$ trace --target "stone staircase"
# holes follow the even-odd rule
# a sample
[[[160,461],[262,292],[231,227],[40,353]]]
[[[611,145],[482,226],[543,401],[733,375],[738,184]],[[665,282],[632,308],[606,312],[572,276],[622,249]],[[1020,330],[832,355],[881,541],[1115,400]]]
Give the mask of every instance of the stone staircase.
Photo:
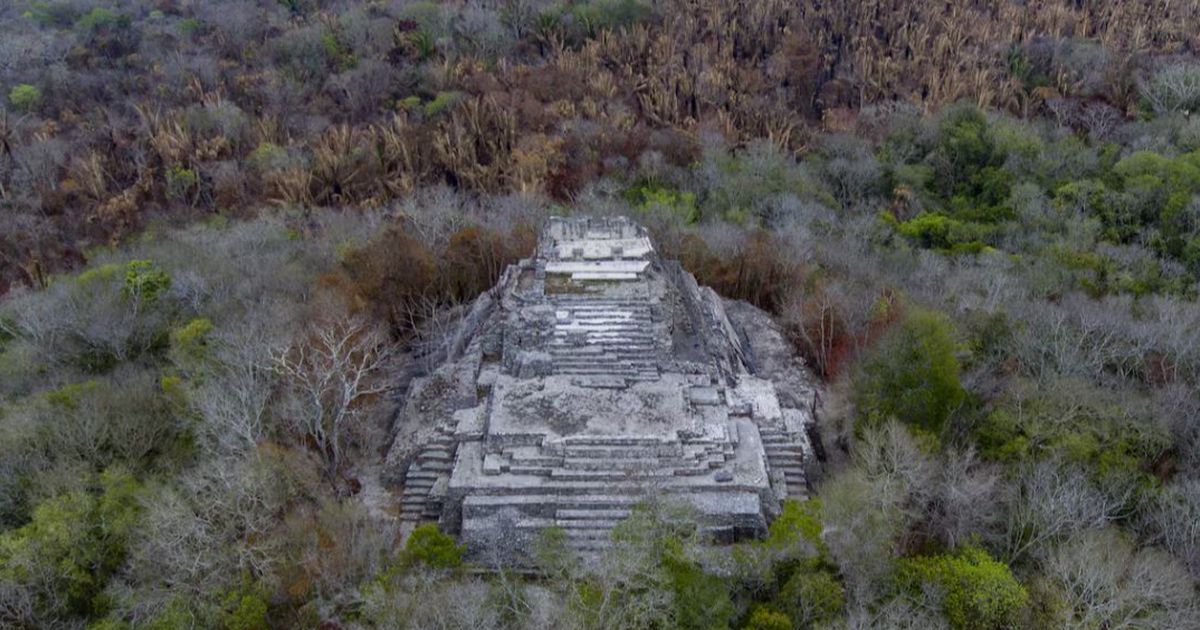
[[[534,475],[542,478],[537,484],[522,483],[488,496],[472,496],[465,501],[463,515],[466,522],[506,509],[516,508],[522,515],[514,527],[532,536],[545,527],[558,527],[564,530],[570,548],[579,553],[592,553],[610,546],[612,529],[631,513],[632,508],[654,490],[668,487],[680,479],[712,474],[732,457],[732,445],[712,440],[664,440],[660,438],[574,436],[546,446],[510,446],[490,455],[499,464],[492,474]]]
[[[805,452],[801,441],[786,431],[777,427],[760,425],[759,430],[769,469],[773,473],[778,473],[783,482],[783,486],[774,488],[781,498],[792,498],[803,499],[807,497],[807,487],[804,466]]]
[[[458,443],[451,429],[439,426],[436,435],[422,446],[406,473],[401,496],[400,521],[405,522],[437,522],[441,516],[444,497],[444,489],[452,471]],[[435,488],[441,481],[441,492],[435,492]]]
[[[556,314],[553,334],[547,348],[552,358],[555,372],[559,374],[586,376],[614,376],[636,381],[657,379],[659,375],[657,364],[658,349],[653,329],[654,323],[650,305],[644,302],[573,295],[555,296],[553,303]]]

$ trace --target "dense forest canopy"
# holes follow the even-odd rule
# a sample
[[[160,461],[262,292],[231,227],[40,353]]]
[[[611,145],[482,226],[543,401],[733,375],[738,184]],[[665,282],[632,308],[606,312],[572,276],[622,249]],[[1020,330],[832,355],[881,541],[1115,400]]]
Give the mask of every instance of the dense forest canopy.
[[[1017,628],[1200,628],[1200,117],[1200,2],[948,0],[688,1],[13,0],[0,7],[0,535],[0,626],[22,628]],[[462,566],[462,548],[435,528],[420,529],[399,549],[377,468],[406,379],[430,369],[450,325],[508,264],[530,253],[543,218],[568,212],[629,215],[651,228],[660,250],[723,294],[770,311],[823,384],[824,473],[807,502],[789,503],[765,540],[738,544],[716,558],[673,505],[648,505],[620,526],[612,552],[594,567],[574,563],[551,532],[539,543],[537,576]]]

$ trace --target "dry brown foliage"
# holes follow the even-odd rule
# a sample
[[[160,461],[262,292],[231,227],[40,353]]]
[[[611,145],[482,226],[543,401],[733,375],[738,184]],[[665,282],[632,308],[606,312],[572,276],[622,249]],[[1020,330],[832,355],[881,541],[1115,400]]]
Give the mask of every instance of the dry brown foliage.
[[[761,137],[791,151],[804,152],[814,126],[852,129],[857,107],[899,99],[931,109],[962,99],[1028,116],[1081,97],[1090,100],[1095,135],[1103,135],[1136,107],[1136,73],[1158,57],[1200,50],[1200,1],[951,0],[924,3],[911,0],[659,0],[649,18],[617,31],[602,30],[581,39],[548,22],[529,27],[506,58],[486,59],[438,48],[428,59],[412,46],[413,26],[394,26],[408,45],[338,52],[332,72],[353,71],[356,63],[413,73],[392,85],[359,84],[339,74],[337,95],[358,91],[386,96],[348,112],[325,86],[299,87],[287,64],[271,57],[272,39],[300,29],[323,29],[339,42],[347,32],[329,11],[272,25],[259,40],[234,43],[232,32],[204,28],[190,41],[168,42],[198,54],[194,66],[172,58],[173,74],[164,71],[164,60],[130,54],[104,70],[130,88],[123,104],[77,98],[67,103],[48,102],[37,120],[0,122],[0,198],[27,217],[0,234],[0,284],[26,278],[16,260],[54,270],[64,265],[64,252],[118,239],[144,225],[148,215],[194,217],[197,212],[279,203],[295,206],[378,206],[428,184],[446,184],[479,192],[543,194],[568,201],[589,182],[653,150],[678,167],[694,162],[701,132],[719,132],[734,146]],[[1052,65],[1049,76],[1033,81],[1016,67],[1030,49],[1052,50],[1090,40],[1099,70],[1084,78],[1069,65]],[[62,143],[66,157],[46,165],[19,191],[12,156],[35,143]],[[245,116],[236,138],[226,136],[225,127],[191,125],[195,112]],[[265,142],[277,147],[288,159],[263,170],[248,168],[254,151]],[[198,178],[184,199],[167,191],[170,169],[188,169]],[[82,78],[104,66],[96,50],[67,61]],[[440,94],[457,94],[449,105],[431,110],[424,105]],[[171,18],[189,17],[192,9],[172,6]],[[13,28],[38,28],[30,20]]]
[[[495,284],[506,267],[520,259],[531,255],[536,244],[536,236],[531,226],[515,225],[507,233],[472,225],[454,231],[443,246],[430,245],[411,234],[403,224],[392,224],[365,246],[351,252],[345,258],[338,275],[325,282],[326,287],[346,295],[349,301],[373,312],[388,323],[397,336],[406,336],[440,308],[469,301]]]

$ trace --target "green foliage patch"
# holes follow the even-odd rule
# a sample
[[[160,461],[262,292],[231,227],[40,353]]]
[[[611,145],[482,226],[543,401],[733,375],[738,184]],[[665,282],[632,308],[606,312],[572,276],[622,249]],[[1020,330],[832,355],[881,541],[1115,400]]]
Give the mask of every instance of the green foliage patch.
[[[896,580],[901,590],[915,595],[925,593],[927,588],[932,587],[940,599],[943,614],[954,628],[966,630],[994,630],[1020,627],[1023,612],[1029,600],[1028,592],[1016,579],[1007,565],[994,559],[983,550],[976,548],[966,548],[952,555],[922,556],[900,560]]]
[[[921,309],[912,309],[899,324],[887,332],[864,360],[859,377],[856,381],[853,396],[860,422],[876,426],[889,418],[895,418],[911,426],[936,436],[941,433],[949,416],[963,404],[967,395],[959,380],[958,347],[954,339],[951,324],[945,316]]]
[[[435,524],[424,524],[416,528],[410,535],[405,545],[405,553],[413,559],[434,568],[449,569],[460,567],[462,563],[462,557],[465,551],[465,546],[457,544],[454,538],[439,531]]]
[[[130,475],[118,469],[110,469],[101,474],[91,488],[68,492],[44,501],[34,508],[31,523],[0,535],[0,579],[22,586],[34,595],[36,607],[52,610],[60,606],[83,617],[104,616],[109,604],[103,592],[108,580],[124,561],[129,537],[141,508],[138,501],[141,485]]]
[[[13,87],[8,94],[9,103],[18,110],[24,112],[31,112],[35,110],[42,100],[42,91],[37,87],[30,84],[20,84]]]

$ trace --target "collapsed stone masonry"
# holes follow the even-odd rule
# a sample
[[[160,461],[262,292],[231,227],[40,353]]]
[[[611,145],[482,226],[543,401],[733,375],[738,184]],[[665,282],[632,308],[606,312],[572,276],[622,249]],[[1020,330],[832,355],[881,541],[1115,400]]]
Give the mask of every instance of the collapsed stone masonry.
[[[508,555],[502,561],[521,562],[538,530],[551,526],[563,528],[573,548],[586,553],[607,547],[612,528],[640,501],[667,499],[690,503],[706,531],[722,542],[762,535],[783,498],[805,496],[815,393],[794,356],[779,357],[783,341],[764,314],[742,303],[727,303],[672,261],[659,259],[645,230],[625,218],[553,218],[544,229],[536,256],[508,268],[495,288],[478,298],[453,335],[445,363],[429,376],[416,379],[410,387],[388,463],[390,475],[402,484],[401,520],[413,523],[431,521],[460,536],[470,552]]]

